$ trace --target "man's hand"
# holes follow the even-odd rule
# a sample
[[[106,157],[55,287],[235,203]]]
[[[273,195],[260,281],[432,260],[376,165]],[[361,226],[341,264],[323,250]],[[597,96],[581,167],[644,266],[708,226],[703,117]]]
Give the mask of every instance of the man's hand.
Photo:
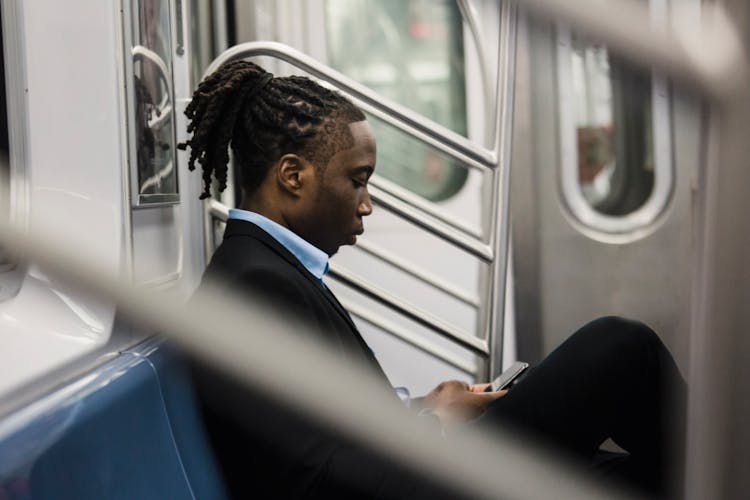
[[[490,384],[478,384],[470,385],[460,381],[454,380],[441,383],[422,400],[422,407],[432,409],[433,414],[439,418],[444,429],[456,424],[468,421],[482,415],[489,404],[506,394],[507,390],[492,392],[483,392]]]

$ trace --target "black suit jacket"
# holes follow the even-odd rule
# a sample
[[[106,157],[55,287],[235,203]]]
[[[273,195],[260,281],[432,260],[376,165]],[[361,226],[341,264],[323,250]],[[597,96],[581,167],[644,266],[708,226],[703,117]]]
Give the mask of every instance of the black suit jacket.
[[[233,498],[338,497],[342,496],[413,497],[418,483],[394,466],[340,439],[328,430],[310,423],[307,419],[279,407],[268,398],[242,387],[215,371],[195,365],[194,376],[208,432]],[[387,384],[387,379],[348,314],[335,298],[289,251],[263,230],[251,223],[239,220],[228,220],[223,242],[216,251],[204,275],[204,280],[222,279],[227,288],[233,290],[250,290],[268,299],[310,327],[300,335],[316,335],[354,363],[368,366]]]
[[[302,265],[293,254],[266,232],[254,224],[245,221],[230,219],[227,224],[223,243],[219,246],[205,272],[204,279],[219,279],[231,289],[252,291],[300,320],[310,330],[304,334],[316,335],[356,363],[371,367],[378,376],[388,381],[369,348],[362,338],[348,313],[329,290]]]

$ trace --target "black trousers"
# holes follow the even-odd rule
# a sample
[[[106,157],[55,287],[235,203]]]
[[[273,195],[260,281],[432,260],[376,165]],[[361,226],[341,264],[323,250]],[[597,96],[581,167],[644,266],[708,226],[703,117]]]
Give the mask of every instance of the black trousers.
[[[514,386],[507,395],[495,401],[473,425],[511,427],[535,437],[572,456],[589,463],[593,461],[603,441],[610,438],[629,453],[604,471],[658,496],[679,496],[676,488],[681,482],[684,444],[686,385],[672,357],[657,335],[647,325],[617,317],[605,317],[590,322],[578,330]]]
[[[681,469],[686,386],[671,356],[656,334],[644,324],[615,317],[599,318],[582,327],[533,369],[503,397],[494,402],[483,416],[468,425],[509,428],[549,445],[589,465],[604,439],[611,438],[630,454],[607,471],[656,496],[678,496],[667,486],[680,483],[673,474]],[[365,498],[452,499],[461,498],[461,492],[446,491],[439,485],[353,444],[344,442],[328,429],[321,428],[226,377],[195,365],[194,375],[208,431],[232,498]],[[302,491],[281,465],[288,462],[274,458],[283,451],[283,430],[292,426],[306,429],[311,435],[328,434],[343,446],[329,465],[326,481],[320,481],[310,490]],[[592,469],[598,475],[601,469]]]

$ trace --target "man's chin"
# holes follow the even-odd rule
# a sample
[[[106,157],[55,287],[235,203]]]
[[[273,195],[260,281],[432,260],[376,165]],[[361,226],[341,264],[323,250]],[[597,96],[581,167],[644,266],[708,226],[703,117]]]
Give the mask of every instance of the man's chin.
[[[341,246],[348,246],[355,245],[357,241],[357,234],[352,234],[347,237],[343,239],[343,241],[331,249],[325,251],[330,257],[337,253]]]

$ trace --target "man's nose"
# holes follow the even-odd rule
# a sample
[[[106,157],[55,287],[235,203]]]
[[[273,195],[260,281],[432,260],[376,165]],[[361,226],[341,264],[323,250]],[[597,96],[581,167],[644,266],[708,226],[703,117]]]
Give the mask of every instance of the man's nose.
[[[372,204],[369,192],[365,192],[363,200],[360,203],[358,209],[358,216],[368,216],[372,213],[373,207],[372,209]]]

